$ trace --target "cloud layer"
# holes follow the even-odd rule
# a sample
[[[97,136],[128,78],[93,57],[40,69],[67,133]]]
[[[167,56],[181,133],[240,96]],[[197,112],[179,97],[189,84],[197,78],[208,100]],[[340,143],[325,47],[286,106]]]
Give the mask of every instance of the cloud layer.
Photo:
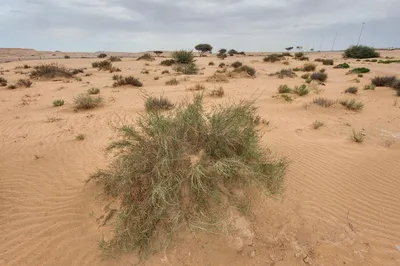
[[[330,51],[336,31],[338,35],[335,48],[342,49],[356,43],[362,22],[366,22],[362,43],[378,47],[400,46],[399,32],[400,18],[398,12],[399,0],[337,0],[333,1],[317,0],[213,0],[194,1],[182,0],[8,0],[3,0],[0,4],[0,33],[2,37],[2,47],[24,47],[45,50],[84,51],[110,50],[117,51],[142,51],[155,49],[168,50],[185,48],[189,49],[198,43],[208,42],[216,48],[225,47],[248,51],[279,51],[288,46],[302,46],[306,49],[314,48]]]

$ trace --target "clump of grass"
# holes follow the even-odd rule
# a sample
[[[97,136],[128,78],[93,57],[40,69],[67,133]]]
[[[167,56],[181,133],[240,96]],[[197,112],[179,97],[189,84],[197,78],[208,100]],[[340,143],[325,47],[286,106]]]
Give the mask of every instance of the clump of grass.
[[[105,60],[101,61],[93,62],[92,65],[93,68],[98,68],[98,70],[108,71],[112,69],[112,63],[108,60]]]
[[[226,64],[222,62],[222,63],[219,64],[220,69],[221,68],[223,68],[227,65]]]
[[[159,80],[159,78],[160,77],[156,76],[155,75],[154,80]]]
[[[337,65],[333,68],[338,69],[346,69],[350,68],[350,65],[347,63],[344,63]]]
[[[21,79],[17,81],[16,85],[19,87],[24,87],[28,88],[32,86],[30,85],[34,84],[28,79]]]
[[[232,63],[231,66],[231,67],[236,68],[241,67],[243,65],[240,61],[236,61]]]
[[[169,74],[170,73],[169,70],[164,70],[160,73],[163,74]]]
[[[0,78],[0,86],[7,86],[7,80],[5,78],[1,77]]]
[[[295,57],[296,59],[300,59],[300,58],[304,57],[304,53],[302,52],[297,52],[296,54],[295,52]]]
[[[323,97],[318,97],[314,99],[313,99],[312,103],[323,107],[329,107],[335,104],[336,102]]]
[[[210,66],[214,66],[216,64],[212,61],[210,61],[208,65]]]
[[[146,97],[145,104],[146,111],[151,112],[165,110],[170,110],[174,108],[174,104],[167,98],[163,96],[157,97],[151,96],[147,98]]]
[[[91,109],[97,107],[98,107],[103,104],[104,101],[102,97],[98,96],[95,97],[84,93],[82,93],[75,97],[74,98],[73,100],[76,108],[79,109]]]
[[[8,87],[8,89],[12,89],[12,90],[17,88],[18,87],[14,84],[10,84]]]
[[[189,64],[194,63],[194,55],[192,51],[179,50],[181,51],[176,51],[172,53],[172,57],[177,63],[182,64]]]
[[[164,66],[171,66],[177,63],[176,62],[174,59],[167,59],[160,62],[160,64]]]
[[[136,59],[139,60],[152,61],[156,59],[151,55],[152,54],[147,53],[144,54]]]
[[[53,63],[51,64],[45,64],[37,66],[35,66],[30,75],[31,78],[43,78],[47,79],[58,78],[71,78],[73,75],[70,70],[63,66],[58,64]]]
[[[299,86],[295,86],[293,90],[293,93],[298,94],[296,95],[303,96],[309,94],[310,91],[309,90],[307,87],[307,85],[303,84]]]
[[[195,64],[194,63],[190,63],[188,64],[180,64],[176,65],[175,70],[176,71],[186,75],[193,75],[197,74],[199,70]]]
[[[312,63],[308,63],[304,64],[304,65],[302,69],[304,71],[308,71],[306,72],[310,71],[314,71],[316,69],[316,65]]]
[[[85,139],[85,135],[83,134],[79,134],[75,136],[75,139],[79,141],[83,141]]]
[[[377,53],[373,47],[364,46],[362,45],[358,45],[356,46],[352,46],[345,50],[344,53],[344,57],[349,58],[363,59],[368,58],[375,58],[380,56],[378,52]]]
[[[357,94],[358,90],[358,88],[354,86],[350,87],[349,88],[345,90],[345,93]]]
[[[179,83],[179,81],[175,78],[173,78],[165,82],[166,85],[178,85]]]
[[[209,92],[209,96],[214,97],[223,97],[224,95],[224,90],[222,86],[221,86],[217,88],[212,90]]]
[[[288,85],[284,84],[285,85],[280,85],[278,88],[278,92],[281,93],[291,93],[292,90]]]
[[[302,57],[301,57],[297,60],[304,61],[309,61],[309,57],[304,56]]]
[[[114,56],[110,56],[109,59],[110,62],[115,62],[122,61],[120,57]]]
[[[74,69],[70,72],[74,75],[81,73],[84,73],[84,70],[82,69]]]
[[[285,94],[280,94],[280,98],[283,98],[286,102],[290,102],[289,103],[293,101],[293,99],[291,95]]]
[[[202,91],[206,89],[206,87],[202,84],[197,84],[192,87],[188,88],[188,90],[193,91]]]
[[[265,57],[264,57],[263,61],[265,62],[269,62],[273,63],[281,60],[281,56],[280,56],[277,54],[271,54],[269,55]]]
[[[312,127],[315,129],[318,129],[323,126],[324,126],[324,122],[317,120],[316,120],[312,123]]]
[[[207,82],[229,82],[229,81],[228,77],[224,74],[218,73],[216,73],[211,76],[207,77]]]
[[[369,85],[365,85],[364,90],[375,90],[376,86],[373,84],[367,84]]]
[[[127,76],[129,77],[124,77],[119,79],[115,82],[114,82],[113,86],[116,87],[120,86],[131,85],[135,87],[142,87],[143,85],[143,84],[139,79],[135,78],[132,76]]]
[[[140,254],[166,247],[164,243],[176,233],[178,228],[185,224],[194,229],[201,225],[214,224],[226,218],[226,208],[240,202],[250,186],[273,195],[282,191],[286,162],[281,159],[273,159],[262,147],[257,126],[254,121],[256,116],[254,106],[244,103],[216,107],[207,112],[203,105],[202,96],[196,95],[193,101],[182,105],[168,113],[150,112],[140,118],[136,125],[124,126],[120,129],[122,139],[112,142],[107,151],[117,151],[117,155],[107,170],[100,170],[91,176],[90,180],[96,181],[103,185],[104,193],[120,202],[119,214],[115,226],[115,232],[112,239],[103,242],[103,246],[107,251],[126,252],[137,250]],[[244,191],[240,195],[232,191]],[[157,246],[151,245],[155,243],[163,243]]]
[[[99,94],[100,93],[100,89],[98,88],[90,88],[92,89],[88,89],[87,92],[87,93],[92,95]]]
[[[361,78],[363,77],[363,74],[358,74],[357,76]]]
[[[370,69],[368,68],[362,67],[360,68],[355,68],[352,70],[350,71],[353,73],[359,74],[360,73],[366,73],[370,72]]]
[[[323,65],[333,65],[334,64],[334,60],[332,59],[325,59],[323,60],[322,61]]]
[[[371,80],[372,84],[376,86],[377,87],[391,87],[394,82],[396,81],[396,77],[394,76],[378,76],[376,77],[375,77]]]
[[[318,58],[313,61],[318,62],[322,62],[325,60],[321,58]]]
[[[356,132],[353,128],[352,135],[351,133],[350,137],[353,142],[359,143],[362,143],[365,139],[365,135],[363,131]]]
[[[63,106],[65,102],[63,101],[65,100],[59,99],[55,100],[52,102],[52,103],[54,107],[56,107]]]
[[[326,81],[328,76],[327,73],[317,72],[315,72],[309,77],[313,80],[317,80],[321,82],[325,82]]]
[[[304,81],[309,84],[312,82],[312,79],[310,78],[308,78]]]
[[[340,100],[339,103],[347,108],[347,109],[355,111],[359,111],[363,109],[364,105],[361,101],[357,101],[354,99],[348,99],[344,100]]]
[[[114,80],[118,80],[123,79],[123,76],[121,75],[114,74],[116,75],[113,75],[112,79]]]
[[[323,68],[318,71],[321,73],[325,73],[326,69],[324,68]]]
[[[292,78],[297,77],[296,73],[293,72],[292,69],[281,69],[281,70],[273,74],[274,76],[275,74],[278,78],[282,79],[286,77]]]
[[[248,74],[250,76],[255,76],[256,72],[256,70],[252,67],[246,65],[242,65],[244,66],[239,67],[234,70],[234,72],[243,73],[243,72]]]
[[[301,78],[306,80],[307,79],[310,77],[310,74],[306,73],[307,74],[303,74],[301,77]]]

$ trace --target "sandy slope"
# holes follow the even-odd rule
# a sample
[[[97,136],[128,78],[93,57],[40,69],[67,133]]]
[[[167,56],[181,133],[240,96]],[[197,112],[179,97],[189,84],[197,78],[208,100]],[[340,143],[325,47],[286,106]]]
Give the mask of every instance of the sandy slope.
[[[375,75],[400,73],[400,64],[387,65],[350,61],[352,66],[367,66],[372,69],[357,85],[353,80],[355,75],[345,75],[346,71],[324,66],[330,76],[321,95],[330,99],[357,98],[365,103],[365,109],[358,113],[346,110],[340,105],[329,108],[315,106],[303,107],[317,95],[313,94],[297,98],[291,103],[271,97],[276,94],[277,86],[285,83],[291,86],[304,82],[299,78],[282,80],[266,75],[285,67],[280,63],[263,63],[261,57],[238,57],[240,61],[250,64],[258,70],[256,79],[244,78],[230,79],[230,83],[216,84],[205,82],[206,77],[218,70],[219,59],[208,57],[196,61],[205,74],[193,76],[183,82],[184,75],[176,77],[182,82],[177,86],[163,85],[172,75],[161,75],[160,59],[145,66],[145,62],[128,59],[114,64],[123,70],[122,75],[135,75],[143,81],[146,93],[167,96],[175,102],[191,94],[184,89],[201,81],[211,89],[222,84],[226,94],[222,99],[206,97],[207,104],[244,99],[256,99],[261,117],[271,122],[262,129],[264,143],[273,151],[291,160],[284,195],[278,200],[253,194],[254,214],[245,218],[232,210],[230,226],[234,229],[225,235],[215,235],[198,232],[194,235],[183,230],[181,236],[168,251],[151,256],[145,265],[400,265],[400,253],[394,245],[400,245],[400,101],[389,88],[377,88],[374,92],[360,89]],[[0,265],[128,265],[138,260],[134,255],[124,255],[117,259],[103,260],[96,243],[111,227],[95,220],[104,213],[107,202],[97,197],[101,190],[93,184],[85,185],[84,181],[96,168],[105,166],[110,159],[104,156],[103,148],[115,134],[111,126],[132,120],[144,111],[142,95],[136,88],[112,88],[111,73],[98,71],[90,67],[91,59],[57,60],[71,68],[88,68],[84,73],[94,73],[89,78],[80,73],[83,81],[34,81],[33,87],[10,90],[0,87]],[[91,87],[99,87],[107,103],[104,107],[88,111],[75,111],[72,102],[73,97]],[[14,68],[26,62],[0,64],[1,70],[10,83],[27,76],[14,71],[28,71]],[[352,129],[364,130],[367,136],[364,143],[357,144],[348,140]],[[343,91],[353,85],[360,87],[358,96],[344,95]],[[328,54],[312,54],[312,58],[328,56],[337,59],[336,63],[343,62],[338,53]],[[54,99],[65,99],[66,105],[57,109],[51,106]],[[325,126],[317,130],[310,128],[315,119],[325,121]],[[75,136],[82,133],[87,137],[84,141],[75,141]],[[292,60],[290,67],[299,66],[304,63]],[[37,65],[43,61],[28,61],[28,65]],[[143,68],[150,70],[150,74],[139,74]],[[385,56],[400,56],[394,52],[386,52]],[[216,66],[208,66],[208,61],[214,61]],[[230,56],[224,63],[235,61]]]

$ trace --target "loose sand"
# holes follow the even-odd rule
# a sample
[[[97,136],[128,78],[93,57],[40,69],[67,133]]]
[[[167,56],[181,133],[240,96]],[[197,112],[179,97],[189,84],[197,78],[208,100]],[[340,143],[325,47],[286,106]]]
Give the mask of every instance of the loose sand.
[[[271,122],[261,129],[264,143],[273,151],[291,160],[285,182],[287,189],[279,199],[254,197],[253,214],[245,218],[232,211],[229,233],[220,235],[199,232],[195,234],[183,231],[168,250],[152,256],[146,261],[146,265],[395,265],[400,265],[400,251],[395,248],[400,242],[400,98],[394,96],[394,89],[378,87],[374,92],[362,89],[376,75],[400,75],[400,64],[388,65],[347,60],[352,67],[368,67],[372,70],[356,83],[357,75],[346,75],[347,70],[318,65],[318,69],[325,68],[329,77],[320,95],[313,93],[296,99],[291,103],[273,97],[279,84],[299,85],[305,82],[299,77],[280,79],[267,75],[283,68],[301,66],[305,63],[290,58],[290,67],[279,63],[264,63],[261,56],[229,57],[223,62],[228,63],[239,60],[257,69],[257,78],[230,78],[228,83],[212,83],[204,81],[217,70],[221,60],[214,57],[197,58],[197,63],[205,75],[195,75],[184,81],[184,76],[176,76],[181,82],[176,86],[164,86],[165,81],[174,76],[171,68],[160,66],[161,57],[149,63],[130,58],[112,64],[123,70],[120,74],[137,76],[144,84],[143,90],[148,94],[163,95],[176,102],[192,95],[186,88],[197,83],[203,83],[210,89],[222,85],[226,95],[221,98],[205,97],[207,105],[233,101],[255,99],[261,117]],[[91,63],[98,59],[77,59],[73,58],[20,61],[0,64],[0,69],[10,84],[29,75],[14,73],[20,71],[29,73],[30,69],[14,69],[23,64],[33,66],[42,63],[57,62],[71,68],[87,68],[80,81],[73,79],[68,83],[61,81],[34,81],[33,87],[11,90],[0,86],[0,265],[130,265],[138,260],[134,254],[127,254],[115,259],[103,260],[97,244],[103,234],[109,234],[112,225],[103,226],[99,218],[103,215],[107,202],[97,195],[102,191],[94,184],[85,184],[85,179],[99,167],[105,167],[111,158],[104,157],[104,148],[115,134],[112,127],[123,121],[131,121],[144,111],[142,92],[134,87],[112,88],[112,74],[91,68]],[[92,87],[100,88],[106,103],[103,107],[86,111],[75,111],[72,98]],[[361,112],[350,111],[339,105],[328,108],[304,106],[318,95],[331,99],[356,98],[366,105]],[[335,58],[335,64],[345,62],[339,53],[314,53],[309,55],[312,61],[318,57]],[[350,141],[352,129],[365,131],[365,142],[360,144]],[[356,85],[359,89],[358,95],[344,95],[344,89]],[[64,99],[67,104],[58,108],[51,106],[54,99]],[[326,125],[315,131],[310,125],[316,120],[323,121]],[[400,57],[399,51],[386,51],[382,55]],[[83,134],[87,137],[82,141],[75,140],[76,134]],[[161,75],[163,69],[170,69],[171,74]],[[149,70],[149,74],[140,74],[144,68]],[[208,66],[209,61],[215,61],[215,66]],[[86,78],[85,73],[94,74]]]

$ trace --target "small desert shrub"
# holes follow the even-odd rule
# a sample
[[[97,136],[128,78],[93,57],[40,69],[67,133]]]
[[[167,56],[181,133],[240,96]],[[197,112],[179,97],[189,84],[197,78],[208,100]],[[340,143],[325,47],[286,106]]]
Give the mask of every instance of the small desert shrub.
[[[27,88],[32,86],[30,85],[34,84],[28,79],[21,79],[17,81],[16,85],[19,87],[25,87]]]
[[[364,105],[361,101],[357,101],[354,99],[350,99],[345,100],[340,100],[339,103],[347,108],[347,109],[355,111],[359,111],[363,109]]]
[[[79,134],[75,136],[75,139],[79,141],[83,141],[85,139],[85,135],[83,134]]]
[[[292,56],[290,52],[284,52],[280,55],[282,55],[282,57],[292,57]]]
[[[363,74],[358,74],[357,76],[361,78],[363,77]]]
[[[223,97],[224,95],[224,90],[222,86],[221,86],[216,89],[214,89],[209,92],[209,96],[216,97]]]
[[[400,80],[398,79],[397,79],[391,84],[391,88],[392,88],[398,91],[400,90]]]
[[[310,76],[311,75],[307,73],[305,74],[304,74],[300,77],[303,79],[308,79]]]
[[[197,74],[199,70],[195,64],[194,63],[190,63],[188,64],[180,64],[176,65],[174,69],[175,69],[176,72],[182,73],[186,75],[193,75]]]
[[[304,70],[302,68],[296,67],[291,70],[295,72],[296,72]]]
[[[169,99],[163,96],[158,97],[155,97],[151,96],[147,98],[146,97],[145,104],[146,111],[151,112],[165,110],[169,110],[173,108],[174,108],[174,106]]]
[[[377,53],[373,47],[371,47],[360,45],[358,46],[352,46],[349,48],[345,50],[344,55],[345,57],[350,58],[362,59],[367,58],[375,58],[380,56],[378,52]]]
[[[99,94],[100,93],[100,89],[98,88],[90,88],[92,89],[88,89],[87,92],[87,93],[92,95]]]
[[[290,102],[289,103],[293,101],[293,100],[292,96],[291,96],[287,94],[280,94],[280,98],[283,98],[286,102]]]
[[[316,69],[316,65],[312,63],[306,63],[308,64],[304,64],[303,69],[302,67],[303,71],[308,71],[306,72],[310,71],[314,71]]]
[[[368,84],[370,85],[365,85],[364,90],[375,90],[376,86],[373,84]]]
[[[123,76],[121,75],[113,75],[112,79],[115,80],[119,80],[123,78]]]
[[[309,61],[309,57],[304,56],[302,57],[301,57],[297,60],[304,61]]]
[[[178,85],[179,83],[179,81],[175,78],[173,78],[165,82],[166,85]]]
[[[376,77],[375,77],[371,80],[372,84],[376,86],[377,87],[391,87],[394,82],[396,81],[396,77],[394,76],[378,76]]]
[[[288,86],[285,84],[284,85],[280,85],[278,88],[278,92],[281,93],[291,93],[292,89]]]
[[[103,58],[107,57],[107,54],[103,53],[102,53],[98,55],[98,58]]]
[[[17,86],[13,84],[10,84],[8,87],[8,89],[12,89],[12,90],[17,88]]]
[[[313,61],[318,62],[322,62],[325,60],[321,58],[318,58]]]
[[[310,77],[306,79],[305,82],[309,84],[313,81],[312,80]]]
[[[65,100],[59,99],[56,100],[55,99],[52,103],[54,107],[58,107],[64,105],[65,102],[63,101]]]
[[[346,69],[350,68],[350,65],[347,63],[344,63],[337,65],[333,68],[338,69]]]
[[[227,65],[224,63],[220,63],[219,66],[221,68],[225,67]]]
[[[201,84],[197,84],[192,87],[188,88],[188,90],[193,91],[202,91],[206,89],[207,88],[203,85]]]
[[[70,56],[66,55],[65,54],[64,59],[70,59]]]
[[[249,186],[272,195],[282,191],[286,161],[272,158],[263,148],[260,139],[259,130],[255,121],[255,107],[244,103],[214,107],[208,113],[204,107],[202,97],[197,95],[193,101],[182,105],[170,112],[148,112],[134,125],[123,126],[120,131],[121,135],[119,139],[111,143],[107,150],[118,155],[106,170],[99,170],[89,178],[103,185],[104,193],[121,203],[118,212],[115,233],[111,239],[102,243],[105,250],[117,252],[137,251],[141,254],[164,248],[165,244],[155,247],[152,243],[166,243],[182,225],[191,225],[195,228],[209,224],[215,224],[226,218],[228,206],[244,200],[242,194],[246,195]],[[233,191],[243,191],[243,193],[233,193]]]
[[[101,61],[93,62],[92,65],[93,68],[98,68],[98,70],[101,70],[108,71],[112,68],[112,64],[111,62],[107,60],[105,60]]]
[[[163,74],[169,74],[170,73],[169,70],[164,70],[160,73]]]
[[[103,102],[104,101],[102,97],[98,96],[94,97],[84,93],[83,93],[73,98],[74,102],[74,103],[77,109],[91,109],[100,106]]]
[[[273,63],[281,60],[281,57],[277,54],[271,54],[269,55],[265,57],[264,57],[263,61],[268,62],[269,62]]]
[[[109,59],[110,62],[115,62],[122,61],[120,57],[114,56],[110,56]]]
[[[368,68],[363,67],[359,68],[355,68],[352,70],[350,71],[353,73],[358,73],[356,74],[361,73],[366,73],[370,72],[370,69]]]
[[[1,77],[0,78],[0,86],[7,86],[7,80],[5,78]]]
[[[141,74],[149,74],[149,71],[145,69],[144,68],[141,72]]]
[[[164,66],[171,66],[177,63],[176,62],[174,59],[167,59],[160,62],[160,64]]]
[[[309,77],[313,80],[319,80],[317,81],[323,82],[327,80],[327,74],[325,73],[319,72],[315,72]]]
[[[286,77],[293,78],[297,76],[296,73],[295,73],[290,69],[281,69],[281,70],[275,73],[274,76],[275,74],[278,78],[282,79]]]
[[[114,87],[127,85],[131,85],[135,87],[141,87],[143,86],[142,82],[138,79],[133,77],[134,76],[129,76],[117,80],[113,85]]]
[[[253,68],[249,66],[245,65],[244,65],[240,67],[239,67],[234,70],[234,72],[238,72],[240,73],[244,72],[248,74],[250,76],[254,76],[256,74],[256,70]]]
[[[324,68],[323,68],[319,70],[319,72],[324,73],[325,73],[326,69]]]
[[[323,126],[324,126],[324,122],[317,120],[316,120],[312,123],[312,127],[315,129],[317,129]]]
[[[207,77],[206,81],[209,82],[229,82],[229,80],[227,76],[225,75],[227,74],[216,73],[211,76]]]
[[[172,53],[172,57],[177,63],[182,64],[189,64],[194,63],[194,55],[191,51],[179,50],[181,51],[176,51]]]
[[[296,95],[303,96],[309,94],[310,91],[309,90],[307,87],[307,85],[303,84],[299,86],[295,86],[293,90],[293,93],[298,94]]]
[[[26,64],[22,67],[25,69],[28,69],[32,67]]]
[[[153,56],[151,54],[147,53],[144,54],[136,59],[139,60],[151,61],[155,60]]]
[[[295,53],[295,58],[298,59],[303,57],[304,55],[304,53],[302,52],[299,52]]]
[[[121,69],[113,67],[110,67],[112,68],[108,71],[111,73],[117,72],[121,72]]]
[[[333,65],[334,64],[334,60],[332,59],[325,59],[322,61],[323,65]]]
[[[214,66],[215,64],[215,63],[211,61],[211,63],[210,61],[208,65],[210,66]]]
[[[313,99],[312,103],[323,107],[329,107],[335,104],[335,101],[327,99],[328,98],[319,97],[314,99]]]
[[[357,143],[361,143],[365,140],[365,136],[364,132],[361,131],[357,132],[353,129],[352,134],[350,136],[351,140]]]
[[[84,70],[82,69],[74,69],[70,72],[74,75],[81,73],[84,73]]]
[[[240,63],[242,62],[236,61],[235,62],[231,64],[231,67],[237,68],[242,66],[244,64]]]
[[[57,78],[71,78],[73,75],[70,70],[65,67],[64,66],[53,63],[54,64],[45,64],[37,66],[35,66],[30,75],[32,79],[33,78],[44,78],[48,79]]]
[[[345,93],[357,94],[358,90],[358,88],[353,86],[354,87],[349,87],[349,88],[345,90]]]
[[[283,61],[285,62],[283,62],[281,63],[285,65],[289,65],[291,64],[287,61]]]
[[[159,80],[159,77],[157,75],[155,78],[154,76],[154,80]]]

